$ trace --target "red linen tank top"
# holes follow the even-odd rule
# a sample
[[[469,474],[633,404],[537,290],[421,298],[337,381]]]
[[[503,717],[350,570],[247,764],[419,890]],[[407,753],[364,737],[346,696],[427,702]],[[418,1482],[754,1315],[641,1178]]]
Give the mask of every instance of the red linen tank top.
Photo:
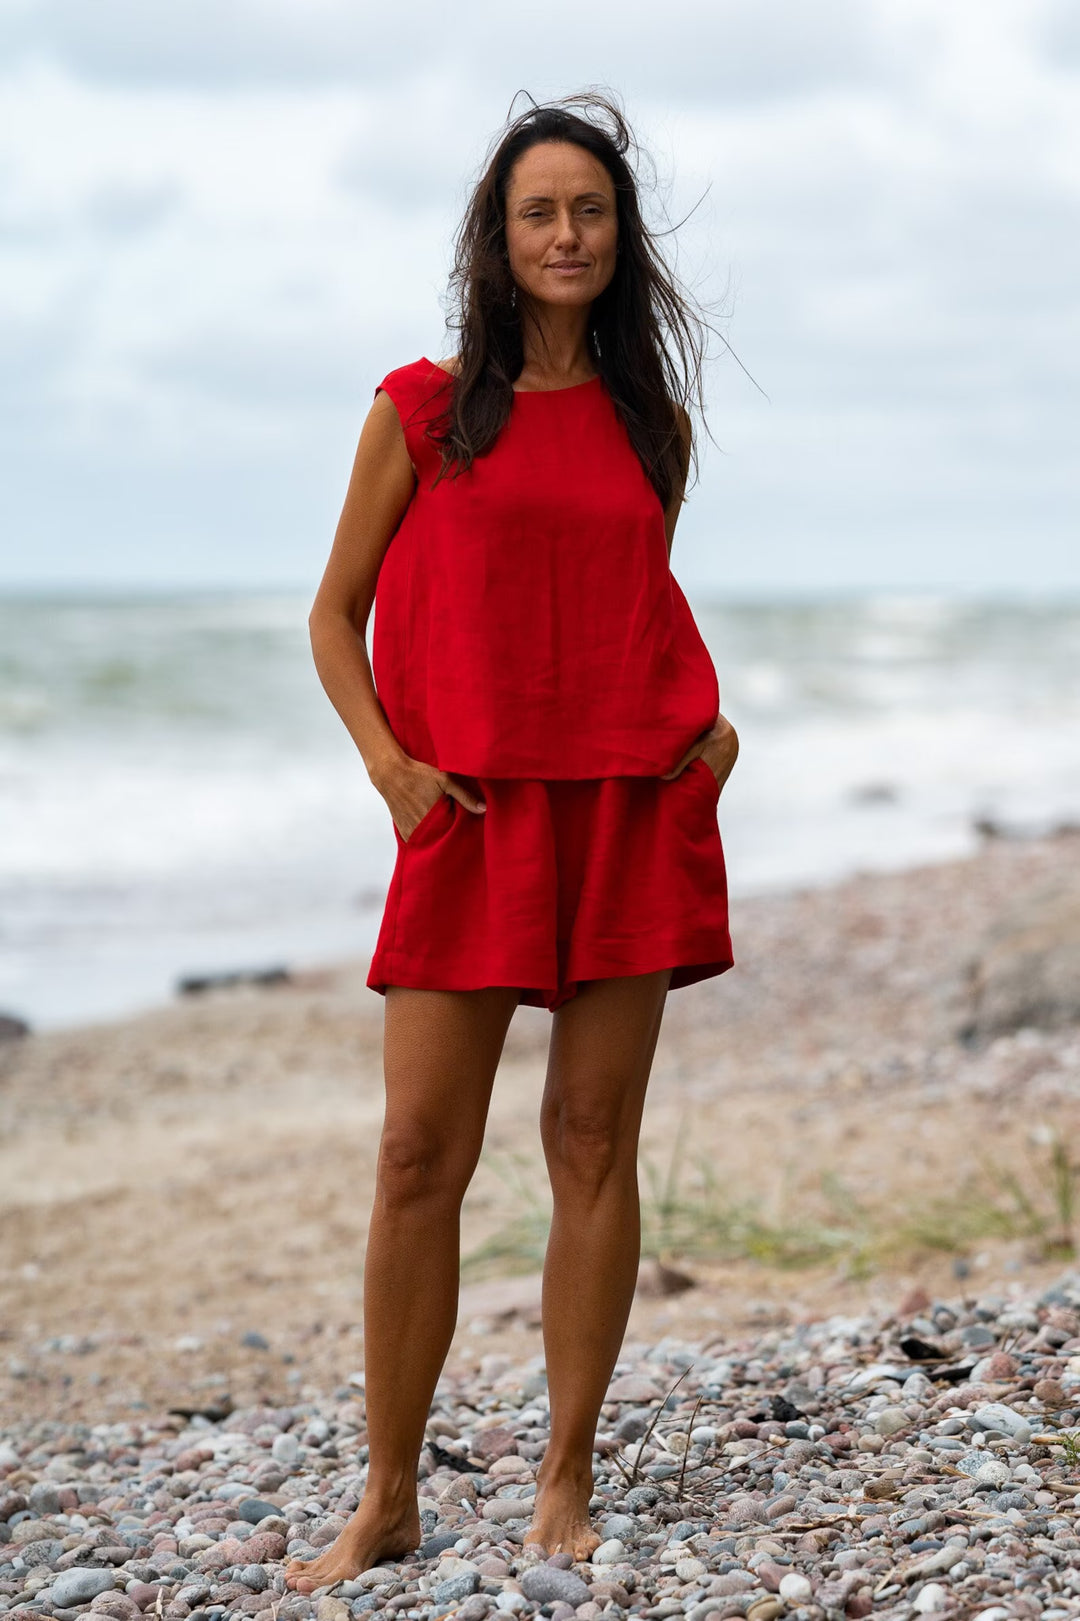
[[[394,736],[410,756],[452,773],[480,776],[573,779],[666,773],[718,715],[719,693],[715,669],[686,600],[670,570],[663,509],[601,379],[546,392],[515,392],[508,422],[491,449],[466,472],[434,483],[441,459],[426,430],[446,409],[453,378],[425,357],[389,373],[380,384],[398,410],[417,480],[412,498],[385,554],[376,587],[372,664],[376,690]]]

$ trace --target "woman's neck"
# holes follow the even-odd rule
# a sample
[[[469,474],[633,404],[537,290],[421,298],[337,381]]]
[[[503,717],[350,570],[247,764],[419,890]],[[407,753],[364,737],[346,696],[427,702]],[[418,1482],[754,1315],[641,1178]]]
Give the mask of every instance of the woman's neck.
[[[597,372],[588,341],[588,309],[542,306],[524,311],[523,328],[524,362],[517,383],[526,390],[564,387],[589,380]]]

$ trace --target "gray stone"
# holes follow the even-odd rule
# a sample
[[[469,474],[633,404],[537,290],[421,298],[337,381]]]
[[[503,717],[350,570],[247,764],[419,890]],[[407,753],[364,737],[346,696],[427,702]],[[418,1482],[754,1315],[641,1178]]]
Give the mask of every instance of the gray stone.
[[[564,1602],[576,1607],[590,1599],[590,1590],[584,1581],[572,1571],[561,1570],[547,1563],[537,1565],[525,1571],[519,1579],[522,1591],[529,1600],[540,1604]]]
[[[880,1436],[888,1437],[910,1427],[911,1421],[907,1414],[902,1408],[895,1406],[889,1406],[882,1409],[874,1415],[873,1424],[874,1431]]]
[[[654,1487],[646,1485],[638,1485],[627,1492],[624,1500],[628,1509],[635,1513],[641,1513],[655,1506],[659,1499],[659,1491]]]
[[[975,1428],[983,1430],[996,1430],[1006,1436],[1025,1443],[1030,1440],[1032,1432],[1030,1423],[1011,1408],[1001,1403],[987,1403],[977,1408],[969,1414],[969,1422]]]
[[[959,1032],[965,1040],[981,1042],[1025,1027],[1058,1028],[1080,1021],[1080,883],[1076,880],[1021,897],[998,921],[978,945],[967,967],[965,987],[966,1016]]]
[[[610,1516],[604,1521],[601,1529],[604,1539],[618,1539],[624,1543],[629,1542],[636,1534],[638,1529],[636,1520],[629,1515],[617,1513]]]
[[[73,1567],[57,1576],[51,1590],[53,1604],[67,1608],[89,1602],[99,1594],[112,1590],[115,1584],[112,1571],[85,1567]]]
[[[264,1592],[268,1583],[267,1574],[263,1566],[259,1564],[251,1564],[239,1568],[237,1579],[254,1592]]]
[[[37,1514],[43,1516],[50,1516],[60,1511],[59,1487],[47,1481],[38,1481],[30,1489],[28,1496],[29,1507]]]
[[[437,1608],[461,1601],[477,1592],[481,1579],[478,1571],[466,1571],[440,1582],[432,1589],[430,1597]]]
[[[422,1542],[419,1551],[420,1557],[424,1559],[435,1559],[445,1550],[453,1547],[460,1537],[460,1532],[456,1529],[435,1534]]]
[[[292,1466],[297,1460],[299,1449],[299,1442],[297,1437],[291,1433],[285,1432],[276,1437],[271,1446],[271,1453],[274,1459],[288,1467]]]
[[[253,1525],[257,1525],[264,1519],[272,1516],[277,1518],[280,1514],[280,1510],[277,1506],[257,1497],[250,1497],[239,1503],[236,1510],[239,1519]]]
[[[23,1561],[30,1568],[51,1568],[63,1555],[63,1543],[60,1539],[46,1538],[38,1541],[22,1545],[20,1550]]]

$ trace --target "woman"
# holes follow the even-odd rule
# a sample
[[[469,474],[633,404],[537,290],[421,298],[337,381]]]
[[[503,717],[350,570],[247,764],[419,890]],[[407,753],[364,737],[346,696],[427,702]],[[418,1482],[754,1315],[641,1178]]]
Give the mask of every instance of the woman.
[[[523,1000],[554,1012],[540,1130],[555,1202],[543,1283],[543,1330],[552,1424],[527,1541],[584,1559],[599,1542],[589,1523],[594,1429],[628,1319],[640,1254],[636,1141],[667,989],[726,970],[732,962],[716,801],[738,753],[734,730],[721,716],[713,666],[668,563],[693,443],[684,402],[700,379],[700,332],[641,222],[624,119],[610,100],[591,94],[530,110],[508,127],[475,191],[458,240],[459,356],[400,367],[382,382],[362,431],[340,525],[310,620],[317,670],[392,815],[398,856],[367,984],[385,996],[385,1115],[365,1267],[365,1378],[370,1465],[364,1499],[335,1543],[312,1563],[290,1562],[287,1585],[309,1593],[418,1546],[417,1463],[432,1395],[456,1326],[460,1205],[478,1158],[494,1076],[512,1013]],[[364,635],[375,602],[371,665]]]

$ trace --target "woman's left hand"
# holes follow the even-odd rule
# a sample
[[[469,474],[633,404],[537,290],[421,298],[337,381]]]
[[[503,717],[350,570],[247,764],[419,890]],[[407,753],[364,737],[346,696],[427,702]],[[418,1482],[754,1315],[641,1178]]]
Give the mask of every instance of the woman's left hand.
[[[720,714],[710,731],[690,748],[672,771],[662,774],[662,780],[670,780],[679,775],[694,758],[701,757],[713,772],[716,778],[721,792],[735,764],[739,750],[738,736],[733,726]]]

